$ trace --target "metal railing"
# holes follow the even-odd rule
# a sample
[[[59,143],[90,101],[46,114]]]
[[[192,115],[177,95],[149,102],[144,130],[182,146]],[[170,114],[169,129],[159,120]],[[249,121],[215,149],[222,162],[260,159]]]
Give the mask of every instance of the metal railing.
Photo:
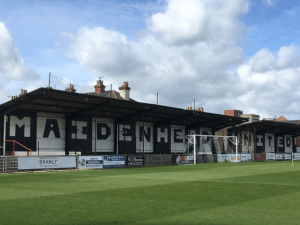
[[[4,157],[0,157],[0,173],[8,173],[17,172],[18,170],[18,157],[8,156]]]
[[[15,156],[15,144],[17,144],[24,148],[25,150],[29,151],[27,155],[29,156],[30,155],[31,157],[31,149],[30,149],[25,146],[14,140],[3,140],[6,142],[12,142],[13,144],[13,156]]]

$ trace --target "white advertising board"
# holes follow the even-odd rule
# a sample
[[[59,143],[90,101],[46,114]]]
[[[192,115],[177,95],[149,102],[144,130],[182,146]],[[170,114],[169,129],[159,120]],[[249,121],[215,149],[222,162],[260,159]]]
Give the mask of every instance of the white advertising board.
[[[240,154],[240,157],[241,161],[251,161],[252,157],[251,159],[251,154]]]
[[[293,160],[300,160],[300,153],[293,153]]]
[[[232,162],[236,162],[236,154],[219,154],[217,155],[218,159],[218,162],[222,162],[227,161]],[[237,157],[237,162],[240,162],[241,160],[241,154],[238,154]],[[243,154],[243,155],[247,155],[247,159],[248,159],[248,155],[250,156],[250,160],[251,158],[251,154]]]
[[[292,159],[291,154],[284,154],[284,159],[287,160],[291,160]]]
[[[282,160],[283,158],[283,154],[276,154],[276,158],[274,159],[278,160]]]
[[[79,169],[98,169],[103,168],[103,157],[101,156],[79,156],[78,163]]]
[[[228,154],[219,154],[217,155],[218,159],[218,162],[230,161],[230,155]]]
[[[266,153],[266,160],[275,160],[275,153]]]
[[[236,154],[230,154],[230,162],[240,162],[241,161],[240,158],[240,154],[237,154],[237,157]]]
[[[45,169],[55,169],[72,168],[76,168],[76,157],[74,156],[56,156],[58,157],[52,156],[45,156],[43,157],[19,157],[18,160],[18,170]]]
[[[123,155],[110,155],[108,156],[104,156],[104,166],[105,168],[116,167],[124,167],[125,165],[125,156]]]

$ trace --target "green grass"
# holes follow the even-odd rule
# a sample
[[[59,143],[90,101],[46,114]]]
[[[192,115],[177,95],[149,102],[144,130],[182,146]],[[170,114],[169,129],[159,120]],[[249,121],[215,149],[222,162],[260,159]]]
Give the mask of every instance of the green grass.
[[[80,225],[91,224],[202,224],[290,224],[300,224],[300,162],[294,162],[294,167],[291,166],[291,162],[261,162],[257,163],[235,163],[203,164],[188,166],[179,166],[107,170],[94,170],[63,172],[8,174],[0,175],[0,224],[36,224],[41,225],[76,224]]]

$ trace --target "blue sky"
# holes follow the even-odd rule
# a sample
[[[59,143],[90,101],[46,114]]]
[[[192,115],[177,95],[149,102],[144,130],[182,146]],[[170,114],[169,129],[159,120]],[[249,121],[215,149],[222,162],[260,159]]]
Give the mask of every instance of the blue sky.
[[[289,119],[300,119],[300,110],[299,103],[300,91],[298,83],[300,74],[299,37],[300,2],[288,0],[234,0],[226,2],[219,0],[207,0],[113,1],[105,0],[75,1],[1,0],[0,6],[0,64],[1,103],[8,101],[8,96],[17,95],[21,89],[32,90],[47,85],[49,72],[52,73],[51,85],[58,89],[65,89],[68,83],[74,83],[78,93],[92,92],[97,79],[102,76],[108,90],[111,84],[116,91],[123,81],[128,81],[131,88],[131,97],[141,102],[156,103],[156,93],[159,92],[159,103],[185,109],[195,98],[197,107],[204,107],[204,111],[223,114],[224,109],[238,109],[248,113],[260,114],[262,118],[284,115]]]

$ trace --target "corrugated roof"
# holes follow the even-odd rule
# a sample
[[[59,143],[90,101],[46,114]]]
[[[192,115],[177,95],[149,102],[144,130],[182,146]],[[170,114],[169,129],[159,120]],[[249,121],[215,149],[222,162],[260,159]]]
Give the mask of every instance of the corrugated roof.
[[[256,134],[271,133],[279,136],[280,135],[291,135],[295,137],[300,136],[300,125],[295,124],[291,123],[288,123],[288,121],[271,121],[264,120],[260,121],[249,123],[239,125],[239,127],[233,129],[237,129],[241,131],[248,131],[254,132],[254,129]]]
[[[15,110],[39,112],[61,113],[71,117],[87,116],[94,117],[94,116],[114,119],[117,123],[121,123],[125,121],[130,120],[150,122],[157,126],[161,126],[167,124],[172,124],[185,125],[189,129],[204,127],[211,128],[214,130],[218,130],[230,126],[234,126],[237,124],[248,121],[248,119],[223,115],[204,112],[187,110],[159,105],[110,98],[97,96],[93,95],[67,92],[53,89],[43,88],[39,88],[22,96],[2,104],[0,107],[2,114],[8,114]]]

